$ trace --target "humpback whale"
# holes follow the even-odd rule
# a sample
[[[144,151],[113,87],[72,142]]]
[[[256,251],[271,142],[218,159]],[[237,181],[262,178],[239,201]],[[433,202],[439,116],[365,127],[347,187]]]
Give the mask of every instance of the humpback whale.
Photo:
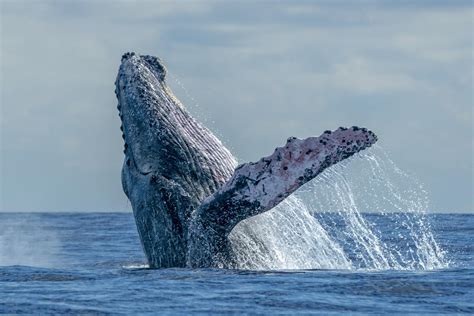
[[[354,126],[349,128],[341,127],[333,131],[325,131],[321,136],[302,139],[290,137],[282,147],[277,147],[272,154],[257,161],[238,165],[233,155],[212,132],[197,121],[174,95],[166,83],[167,71],[162,61],[154,56],[125,53],[122,58],[115,84],[125,155],[121,176],[123,189],[131,203],[143,251],[151,268],[183,267],[232,267],[235,257],[228,237],[232,230],[239,222],[272,209],[304,184],[316,177],[327,168],[369,147],[377,141],[377,137],[372,131]]]

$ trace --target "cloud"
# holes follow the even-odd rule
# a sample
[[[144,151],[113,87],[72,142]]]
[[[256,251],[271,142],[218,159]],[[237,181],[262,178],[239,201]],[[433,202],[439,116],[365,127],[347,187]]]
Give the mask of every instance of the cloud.
[[[269,153],[290,135],[304,137],[343,125],[365,125],[379,132],[383,144],[403,168],[416,172],[433,194],[433,207],[438,210],[449,209],[472,210],[472,34],[472,10],[470,2],[425,2],[421,5],[409,2],[367,1],[360,5],[322,1],[279,2],[271,6],[264,2],[156,2],[98,1],[57,2],[5,1],[1,3],[2,103],[2,198],[0,210],[125,210],[130,208],[120,186],[122,150],[113,84],[121,54],[127,51],[158,55],[164,59],[170,72],[168,80],[173,89],[192,112],[212,127],[242,161],[254,160]]]
[[[324,76],[327,83],[334,89],[346,89],[348,92],[366,94],[401,93],[414,90],[418,90],[424,88],[422,83],[402,72],[391,73],[386,71],[386,69],[375,69],[374,65],[364,58],[353,58],[343,63],[335,64],[331,70]]]

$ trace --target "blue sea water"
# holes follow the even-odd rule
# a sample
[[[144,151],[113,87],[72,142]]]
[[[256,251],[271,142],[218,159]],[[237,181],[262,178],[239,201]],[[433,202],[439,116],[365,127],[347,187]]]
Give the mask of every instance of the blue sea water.
[[[47,213],[37,214],[3,213],[0,217],[0,314],[26,313],[31,314],[172,314],[207,313],[288,314],[301,313],[340,314],[421,314],[425,313],[448,314],[474,314],[474,215],[448,214],[428,215],[435,239],[445,251],[449,267],[437,270],[330,270],[258,271],[207,269],[147,269],[141,249],[132,214],[128,213]],[[379,214],[378,222],[383,222],[385,217]]]

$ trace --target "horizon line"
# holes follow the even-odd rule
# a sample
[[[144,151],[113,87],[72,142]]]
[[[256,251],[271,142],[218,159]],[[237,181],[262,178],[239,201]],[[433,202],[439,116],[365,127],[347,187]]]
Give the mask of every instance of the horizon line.
[[[100,210],[96,211],[92,210],[86,210],[82,211],[0,211],[0,214],[103,214],[132,213],[133,215],[133,210],[122,210],[108,211]],[[461,210],[459,211],[428,211],[423,214],[465,214],[474,215],[474,210]],[[362,211],[359,213],[368,214],[380,214],[383,212],[375,211]],[[422,213],[424,212],[410,212],[390,211],[386,211],[382,213]],[[313,212],[316,213],[337,213],[333,211],[325,211],[323,212]]]

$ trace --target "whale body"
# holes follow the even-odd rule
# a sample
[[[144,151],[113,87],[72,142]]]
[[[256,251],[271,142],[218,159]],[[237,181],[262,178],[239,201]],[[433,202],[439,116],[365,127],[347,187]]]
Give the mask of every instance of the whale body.
[[[236,259],[228,237],[232,230],[239,222],[267,211],[276,206],[301,186],[316,177],[325,169],[369,147],[377,141],[377,136],[366,128],[352,127],[326,131],[318,137],[311,137],[301,140],[291,136],[282,147],[277,147],[272,154],[257,161],[239,165],[231,153],[213,133],[192,117],[166,84],[166,69],[161,60],[153,56],[125,53],[122,58],[115,85],[124,146],[125,157],[122,169],[122,187],[131,203],[143,250],[151,268],[183,267],[233,267]]]

